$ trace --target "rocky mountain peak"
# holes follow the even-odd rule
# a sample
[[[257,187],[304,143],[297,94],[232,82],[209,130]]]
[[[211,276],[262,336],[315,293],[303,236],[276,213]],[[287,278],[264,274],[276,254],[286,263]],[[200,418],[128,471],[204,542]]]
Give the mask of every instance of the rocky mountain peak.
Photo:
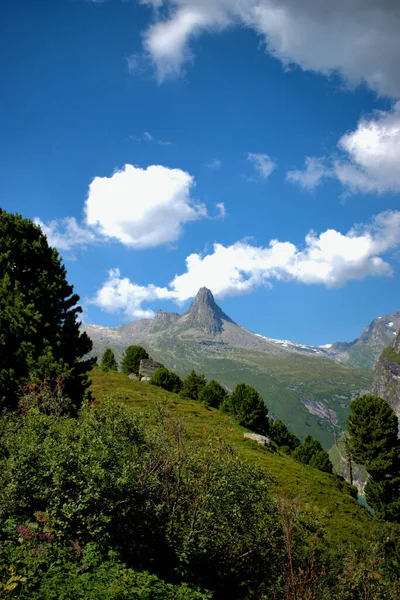
[[[206,334],[215,335],[222,332],[223,328],[223,322],[225,321],[233,323],[232,319],[225,314],[215,302],[213,295],[209,289],[205,287],[199,288],[199,290],[186,316],[186,322],[190,327],[194,327],[203,330]]]

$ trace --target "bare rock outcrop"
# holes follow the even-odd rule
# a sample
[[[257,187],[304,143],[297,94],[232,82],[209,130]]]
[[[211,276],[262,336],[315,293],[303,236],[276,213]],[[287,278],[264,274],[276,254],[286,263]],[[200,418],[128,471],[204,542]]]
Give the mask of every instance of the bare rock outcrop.
[[[387,347],[381,354],[375,367],[373,385],[373,393],[378,396],[387,400],[400,420],[400,328],[391,346]]]

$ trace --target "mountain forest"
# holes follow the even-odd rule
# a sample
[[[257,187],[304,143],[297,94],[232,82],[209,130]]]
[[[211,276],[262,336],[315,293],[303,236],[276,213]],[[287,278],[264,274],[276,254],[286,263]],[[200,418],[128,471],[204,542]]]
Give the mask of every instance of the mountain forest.
[[[286,340],[271,339],[246,330],[224,313],[208,288],[202,288],[185,314],[159,312],[155,318],[142,319],[114,328],[80,323],[82,310],[58,251],[50,246],[40,227],[22,216],[0,209],[0,598],[20,600],[162,600],[331,600],[398,600],[400,596],[400,445],[398,436],[400,407],[400,312],[375,319],[355,341],[316,347]],[[150,377],[142,373],[153,366]]]

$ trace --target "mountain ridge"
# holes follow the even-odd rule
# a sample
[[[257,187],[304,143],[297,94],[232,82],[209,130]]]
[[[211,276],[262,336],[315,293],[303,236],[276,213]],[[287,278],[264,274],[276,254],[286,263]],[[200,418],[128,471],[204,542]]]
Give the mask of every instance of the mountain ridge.
[[[346,365],[330,357],[326,349],[299,344],[285,340],[277,340],[253,333],[236,323],[218,307],[209,289],[201,289],[187,312],[183,314],[158,312],[155,318],[143,319],[114,328],[86,324],[84,328],[94,342],[93,355],[100,357],[107,347],[112,347],[118,360],[128,345],[137,344],[144,346],[154,359],[185,377],[192,369],[205,374],[208,379],[216,379],[232,390],[237,383],[246,382],[260,392],[272,415],[283,420],[292,432],[302,438],[310,433],[329,449],[333,443],[333,427],[343,427],[348,413],[351,399],[371,388],[372,372]]]

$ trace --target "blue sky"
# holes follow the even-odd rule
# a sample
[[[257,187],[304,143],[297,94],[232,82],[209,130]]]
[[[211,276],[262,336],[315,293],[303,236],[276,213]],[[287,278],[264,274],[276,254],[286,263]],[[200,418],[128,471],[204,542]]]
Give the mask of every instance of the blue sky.
[[[400,255],[400,71],[398,67],[400,8],[371,0],[329,0],[322,6],[312,0],[213,0],[156,0],[138,1],[42,0],[38,2],[3,0],[0,10],[0,58],[2,67],[0,129],[2,141],[0,191],[2,207],[38,221],[65,260],[69,278],[84,304],[86,321],[112,326],[151,314],[158,309],[185,311],[199,286],[211,287],[224,311],[246,328],[264,335],[315,344],[354,339],[373,318],[399,309]]]

